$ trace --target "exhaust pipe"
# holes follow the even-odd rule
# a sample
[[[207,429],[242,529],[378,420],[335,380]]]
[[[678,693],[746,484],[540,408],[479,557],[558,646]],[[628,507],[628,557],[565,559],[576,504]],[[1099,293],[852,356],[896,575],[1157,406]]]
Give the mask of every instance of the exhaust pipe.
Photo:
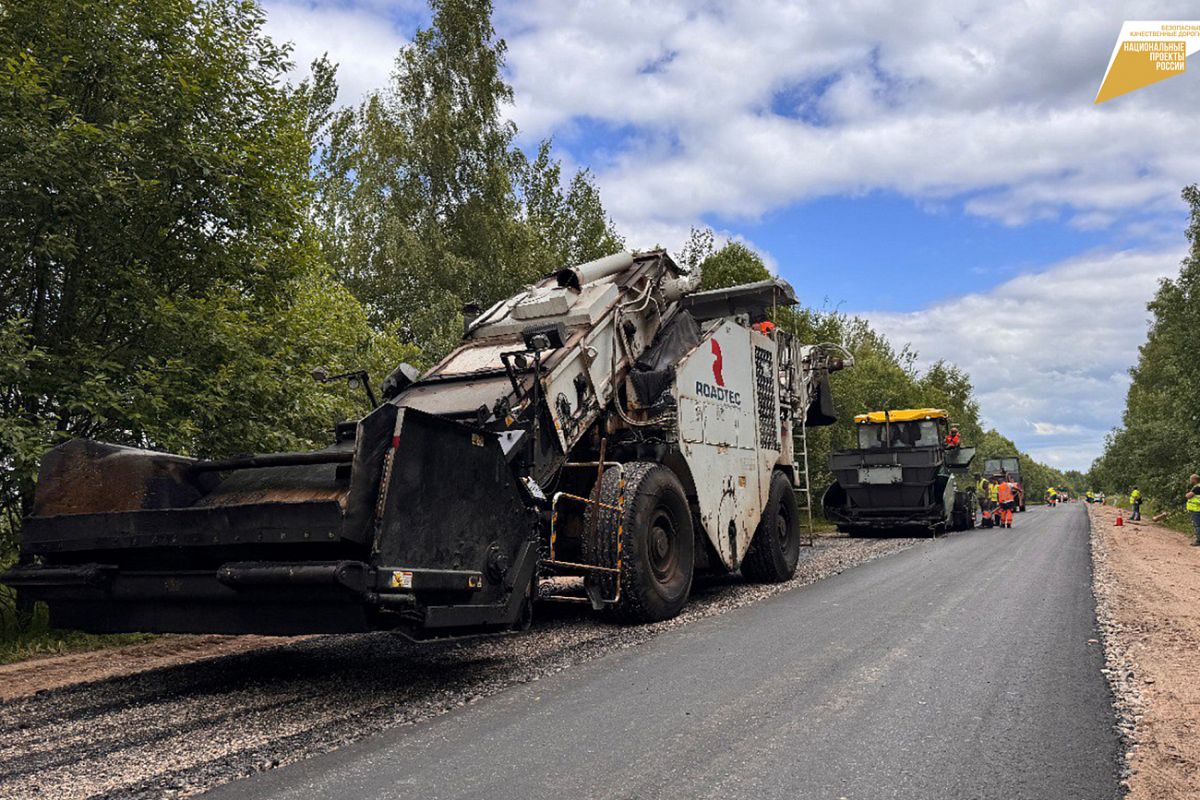
[[[572,288],[579,290],[583,285],[621,272],[633,265],[634,261],[633,254],[627,251],[623,251],[572,267],[562,269],[556,274],[556,279],[559,286]]]

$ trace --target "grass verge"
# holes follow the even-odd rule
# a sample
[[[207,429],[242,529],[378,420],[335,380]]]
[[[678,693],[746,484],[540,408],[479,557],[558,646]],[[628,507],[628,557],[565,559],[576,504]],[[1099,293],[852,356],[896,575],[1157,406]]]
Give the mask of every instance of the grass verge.
[[[0,585],[0,666],[37,657],[126,645],[146,641],[154,637],[150,634],[92,634],[71,630],[54,629],[50,626],[48,611],[44,604],[36,604],[29,614],[19,612],[14,592],[6,587]]]

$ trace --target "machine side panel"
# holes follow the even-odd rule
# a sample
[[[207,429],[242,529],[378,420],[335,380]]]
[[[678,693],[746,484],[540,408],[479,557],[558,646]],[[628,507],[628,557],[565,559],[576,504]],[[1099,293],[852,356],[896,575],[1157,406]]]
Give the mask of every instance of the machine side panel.
[[[676,390],[679,406],[680,448],[696,481],[700,523],[727,568],[736,569],[752,538],[761,510],[760,470],[756,453],[756,423],[753,354],[749,330],[727,320],[709,332],[681,362],[677,371]]]

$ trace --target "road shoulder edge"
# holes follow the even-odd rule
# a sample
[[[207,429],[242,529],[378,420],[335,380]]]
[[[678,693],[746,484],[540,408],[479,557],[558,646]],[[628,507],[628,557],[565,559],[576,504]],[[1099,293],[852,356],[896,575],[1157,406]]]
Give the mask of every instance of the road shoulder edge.
[[[1110,563],[1109,546],[1089,508],[1087,515],[1092,562],[1092,584],[1096,613],[1096,627],[1098,642],[1104,649],[1104,674],[1111,692],[1116,726],[1121,747],[1119,766],[1120,772],[1120,783],[1123,793],[1129,794],[1132,774],[1130,764],[1136,753],[1139,741],[1138,722],[1145,707],[1145,699],[1142,693],[1130,642],[1124,634],[1124,626],[1118,621],[1116,595],[1118,578]]]

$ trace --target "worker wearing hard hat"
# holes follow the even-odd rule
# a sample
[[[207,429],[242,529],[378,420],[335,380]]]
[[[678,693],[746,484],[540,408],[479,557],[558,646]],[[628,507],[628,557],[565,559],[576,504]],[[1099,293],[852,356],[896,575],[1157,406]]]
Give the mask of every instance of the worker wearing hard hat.
[[[1054,507],[1057,503],[1057,490],[1052,486],[1047,489],[1047,501],[1049,506]]]
[[[1142,496],[1140,490],[1135,486],[1131,492],[1130,497],[1131,510],[1130,521],[1141,521],[1140,509],[1142,500]]]

